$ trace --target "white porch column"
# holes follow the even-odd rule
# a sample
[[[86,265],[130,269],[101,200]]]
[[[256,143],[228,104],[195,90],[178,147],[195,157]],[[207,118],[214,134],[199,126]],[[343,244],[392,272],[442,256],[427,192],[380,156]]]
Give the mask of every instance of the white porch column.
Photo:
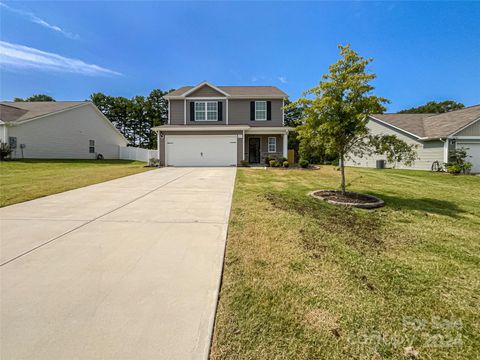
[[[158,159],[160,162],[160,131],[157,131],[157,153]]]
[[[288,133],[287,131],[284,135],[283,133],[283,157],[288,158]]]
[[[242,160],[245,160],[245,130],[243,130],[242,141],[243,142],[242,149]]]

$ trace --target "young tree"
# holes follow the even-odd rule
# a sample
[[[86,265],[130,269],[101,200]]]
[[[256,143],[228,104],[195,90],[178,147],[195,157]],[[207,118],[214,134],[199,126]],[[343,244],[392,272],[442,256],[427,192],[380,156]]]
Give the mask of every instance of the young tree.
[[[373,151],[377,154],[381,154],[386,155],[387,162],[392,163],[394,168],[396,167],[398,163],[402,163],[408,166],[412,164],[416,160],[418,156],[416,151],[417,145],[412,144],[408,144],[400,139],[394,135],[376,135],[368,137],[368,140],[372,146],[375,150]]]
[[[360,56],[348,46],[339,46],[341,59],[329,67],[329,73],[324,75],[318,86],[306,91],[304,95],[309,97],[301,98],[292,104],[300,104],[304,106],[304,124],[298,127],[298,134],[301,139],[306,139],[314,146],[324,148],[327,153],[337,155],[340,160],[341,182],[341,192],[345,195],[345,160],[352,155],[362,155],[372,152],[373,143],[369,142],[369,131],[366,125],[368,115],[375,113],[382,113],[385,109],[383,105],[389,100],[371,94],[374,88],[370,83],[377,75],[366,72],[366,67],[373,59],[366,59]]]

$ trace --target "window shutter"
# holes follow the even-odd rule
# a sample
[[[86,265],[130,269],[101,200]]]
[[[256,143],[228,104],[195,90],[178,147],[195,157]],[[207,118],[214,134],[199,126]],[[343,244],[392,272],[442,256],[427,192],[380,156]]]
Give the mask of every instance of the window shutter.
[[[250,103],[250,120],[253,121],[255,120],[255,103],[256,102],[252,101]]]
[[[218,117],[218,121],[222,121],[223,119],[223,114],[222,105],[223,105],[221,101],[218,102],[217,111]]]
[[[267,120],[271,120],[271,101],[267,101]]]
[[[190,121],[195,121],[195,102],[190,102]]]

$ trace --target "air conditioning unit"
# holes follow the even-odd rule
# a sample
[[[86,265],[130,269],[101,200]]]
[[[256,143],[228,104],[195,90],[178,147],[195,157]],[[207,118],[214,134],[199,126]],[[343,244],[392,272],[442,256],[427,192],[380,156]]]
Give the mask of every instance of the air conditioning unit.
[[[379,169],[384,169],[386,166],[386,161],[384,160],[376,160],[376,168]]]

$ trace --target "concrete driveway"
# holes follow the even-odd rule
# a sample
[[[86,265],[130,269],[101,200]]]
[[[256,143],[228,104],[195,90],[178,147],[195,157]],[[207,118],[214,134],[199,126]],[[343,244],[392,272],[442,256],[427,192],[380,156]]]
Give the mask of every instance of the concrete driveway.
[[[0,263],[1,359],[200,359],[207,358],[214,319],[236,168],[164,168],[46,197],[0,209],[1,252]]]

